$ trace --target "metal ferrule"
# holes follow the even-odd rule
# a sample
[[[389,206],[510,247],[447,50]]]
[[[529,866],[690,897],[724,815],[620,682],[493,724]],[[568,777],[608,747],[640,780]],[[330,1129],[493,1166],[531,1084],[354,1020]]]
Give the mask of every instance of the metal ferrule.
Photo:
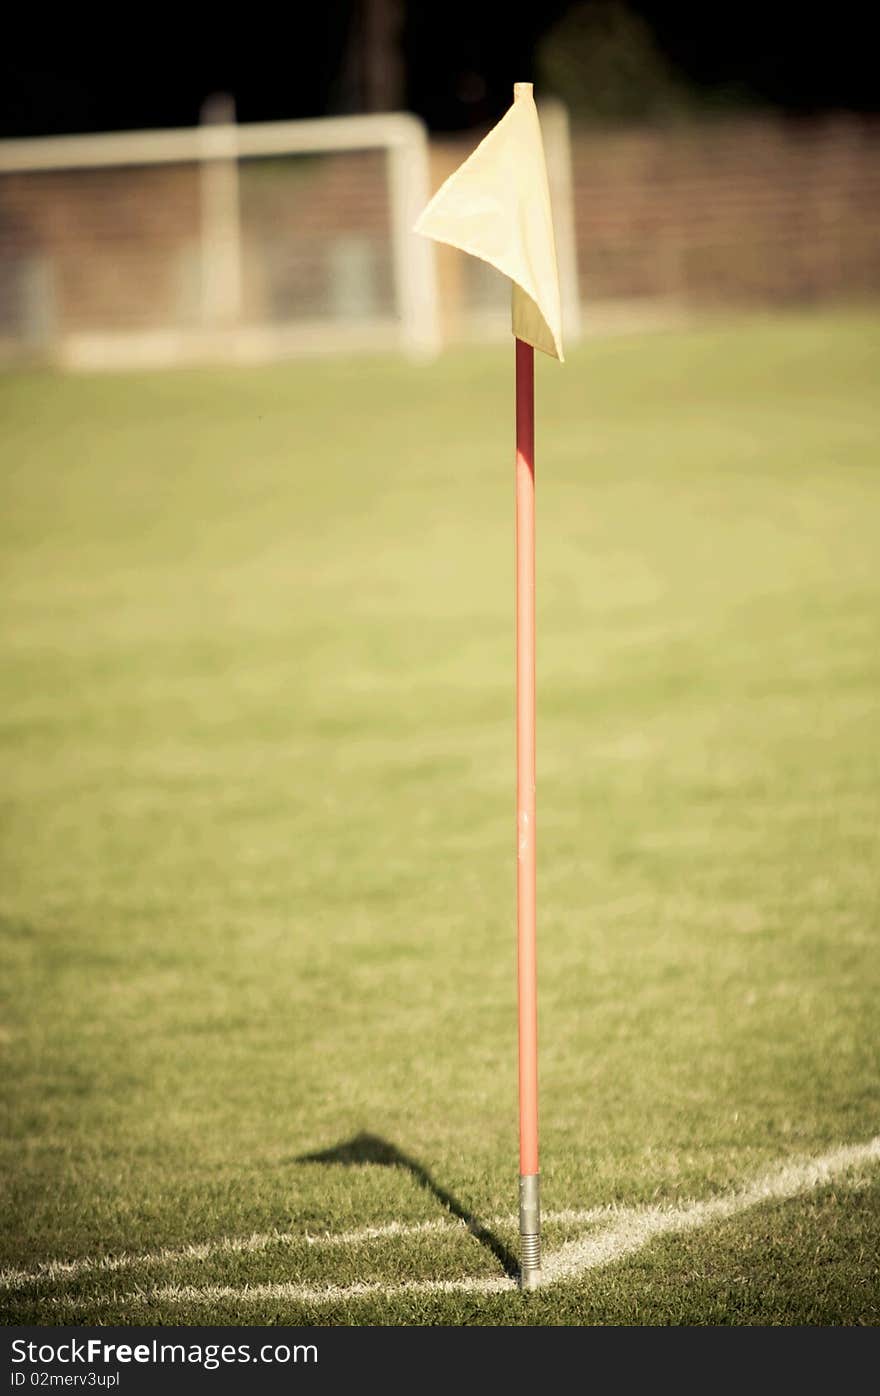
[[[540,1174],[520,1176],[519,1203],[521,1258],[520,1287],[525,1291],[537,1289],[541,1280],[540,1198]]]

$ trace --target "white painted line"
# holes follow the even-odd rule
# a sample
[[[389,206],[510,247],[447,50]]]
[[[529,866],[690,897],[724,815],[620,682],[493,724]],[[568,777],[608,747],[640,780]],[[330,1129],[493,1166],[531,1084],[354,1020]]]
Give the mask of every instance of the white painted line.
[[[829,1183],[850,1168],[880,1161],[880,1136],[864,1145],[848,1145],[802,1163],[788,1163],[743,1188],[707,1202],[692,1202],[681,1208],[646,1208],[622,1212],[597,1235],[570,1242],[546,1256],[543,1269],[545,1284],[570,1279],[634,1253],[665,1232],[695,1230],[752,1208],[762,1202],[784,1201]],[[155,1293],[155,1301],[171,1304],[196,1304],[230,1300],[252,1302],[287,1299],[304,1305],[343,1301],[363,1297],[393,1298],[402,1294],[498,1294],[516,1287],[506,1276],[492,1280],[472,1279],[444,1282],[437,1280],[415,1280],[401,1284],[351,1284],[344,1286],[309,1287],[304,1284],[267,1284],[238,1289],[234,1286],[166,1286]]]
[[[639,1250],[658,1235],[694,1230],[734,1216],[764,1202],[787,1200],[825,1185],[851,1168],[880,1161],[880,1136],[863,1145],[843,1146],[815,1159],[785,1165],[744,1188],[716,1198],[673,1208],[653,1208],[623,1215],[599,1234],[569,1242],[548,1256],[544,1266],[546,1282],[578,1276],[591,1269],[607,1265]]]
[[[162,1248],[153,1252],[83,1257],[68,1261],[51,1259],[29,1270],[8,1269],[0,1272],[0,1289],[8,1289],[36,1281],[74,1278],[87,1273],[112,1273],[135,1267],[206,1261],[222,1255],[258,1253],[275,1247],[354,1244],[387,1237],[450,1229],[464,1224],[436,1220],[408,1224],[393,1222],[385,1225],[368,1227],[346,1233],[318,1234],[273,1231],[242,1237],[225,1237],[202,1243],[194,1243],[178,1248]]]
[[[71,1260],[51,1259],[29,1269],[8,1269],[0,1271],[0,1291],[12,1289],[34,1282],[61,1280],[91,1273],[114,1273],[140,1266],[168,1265],[185,1262],[204,1262],[223,1255],[257,1253],[277,1247],[334,1247],[355,1246],[378,1240],[435,1233],[477,1231],[480,1223],[469,1228],[462,1219],[442,1218],[409,1223],[397,1221],[335,1233],[321,1233],[272,1231],[243,1237],[226,1237],[176,1248],[163,1248],[152,1252],[82,1257]],[[543,1213],[544,1222],[576,1225],[588,1225],[622,1214],[622,1209],[611,1205],[588,1209],[568,1209]],[[519,1220],[515,1213],[490,1219],[485,1225],[516,1228]]]
[[[864,1144],[843,1146],[811,1160],[786,1163],[743,1188],[712,1199],[666,1208],[601,1209],[551,1214],[571,1220],[604,1221],[600,1233],[569,1242],[544,1257],[545,1284],[575,1278],[592,1269],[607,1265],[641,1249],[658,1235],[695,1230],[736,1215],[764,1202],[788,1200],[827,1184],[852,1169],[880,1162],[880,1136]],[[467,1277],[456,1280],[417,1280],[389,1285],[379,1281],[343,1286],[310,1286],[299,1282],[227,1286],[163,1286],[151,1292],[143,1291],[108,1298],[102,1295],[58,1297],[57,1303],[77,1308],[116,1303],[209,1304],[230,1299],[241,1305],[277,1299],[306,1304],[336,1303],[366,1297],[394,1298],[399,1296],[461,1293],[484,1294],[503,1293],[515,1289],[515,1282],[505,1276]],[[426,1224],[435,1229],[452,1229],[452,1223]],[[362,1232],[348,1233],[362,1238]]]
[[[753,1182],[749,1186],[717,1198],[673,1208],[650,1208],[621,1211],[598,1234],[565,1244],[544,1258],[544,1285],[579,1276],[589,1270],[612,1263],[635,1252],[660,1234],[694,1230],[733,1216],[767,1201],[789,1200],[828,1183],[850,1169],[880,1161],[880,1136],[863,1145],[844,1146],[812,1160],[787,1164]],[[210,1303],[231,1299],[239,1303],[281,1299],[308,1304],[345,1301],[363,1297],[392,1298],[409,1294],[457,1293],[501,1293],[517,1288],[507,1276],[490,1279],[469,1278],[458,1281],[414,1281],[390,1286],[378,1282],[344,1286],[311,1287],[297,1283],[248,1286],[244,1289],[231,1286],[166,1286],[156,1291],[153,1297],[159,1303]]]
[[[275,1300],[313,1304],[365,1298],[392,1298],[409,1295],[458,1294],[489,1294],[513,1291],[518,1288],[517,1282],[506,1276],[470,1277],[451,1280],[418,1280],[387,1284],[380,1282],[361,1282],[344,1286],[315,1287],[297,1283],[273,1283],[249,1285],[245,1288],[219,1285],[202,1287],[190,1286],[164,1286],[150,1293],[119,1296],[119,1302],[126,1303],[137,1300],[160,1303],[213,1303],[226,1300],[248,1303]],[[105,1304],[109,1301],[101,1297],[97,1302]],[[73,1303],[79,1308],[79,1300]]]

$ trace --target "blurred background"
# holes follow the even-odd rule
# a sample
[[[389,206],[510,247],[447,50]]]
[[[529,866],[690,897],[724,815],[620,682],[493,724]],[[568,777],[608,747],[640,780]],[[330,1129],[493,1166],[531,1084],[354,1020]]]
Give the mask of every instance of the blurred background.
[[[542,112],[558,234],[567,339],[592,331],[673,323],[700,310],[858,299],[880,291],[880,120],[865,8],[847,3],[828,10],[746,3],[714,7],[640,0],[551,0],[514,19],[506,4],[394,0],[332,0],[240,31],[219,23],[174,34],[159,26],[110,47],[105,32],[79,25],[49,38],[20,26],[8,36],[0,85],[0,360],[46,359],[72,367],[164,365],[219,358],[264,359],[299,351],[399,346],[428,355],[446,341],[507,333],[507,283],[477,261],[423,244],[409,232],[419,207],[509,105],[513,79],[534,79]]]

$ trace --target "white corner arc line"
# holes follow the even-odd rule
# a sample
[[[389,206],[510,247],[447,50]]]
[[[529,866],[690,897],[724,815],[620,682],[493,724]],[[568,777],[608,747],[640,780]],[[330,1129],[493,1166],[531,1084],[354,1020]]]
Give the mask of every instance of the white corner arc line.
[[[693,1230],[736,1215],[764,1202],[788,1200],[826,1184],[851,1168],[880,1161],[880,1135],[866,1144],[844,1146],[811,1160],[784,1165],[742,1189],[711,1199],[672,1208],[633,1209],[622,1213],[597,1235],[570,1242],[544,1258],[545,1284],[578,1277],[589,1270],[610,1264],[640,1249],[660,1234]],[[499,1293],[517,1288],[509,1277],[473,1278],[456,1281],[414,1281],[390,1286],[377,1282],[349,1286],[310,1288],[301,1284],[252,1286],[244,1290],[233,1287],[165,1287],[155,1292],[157,1302],[214,1302],[225,1299],[245,1300],[280,1299],[304,1303],[338,1302],[363,1297],[393,1297],[411,1294],[460,1293]]]
[[[812,1159],[788,1163],[754,1180],[751,1184],[715,1198],[667,1208],[599,1209],[590,1212],[561,1214],[570,1219],[577,1216],[606,1222],[598,1234],[566,1243],[544,1258],[545,1284],[574,1278],[633,1254],[659,1235],[695,1230],[739,1214],[765,1202],[790,1200],[835,1180],[849,1170],[880,1162],[880,1135],[864,1144],[843,1146]],[[486,1294],[509,1292],[517,1287],[509,1276],[469,1277],[454,1280],[417,1280],[388,1285],[380,1281],[341,1286],[311,1286],[297,1282],[230,1286],[163,1286],[151,1292],[141,1291],[108,1299],[103,1296],[78,1296],[69,1300],[59,1296],[57,1303],[78,1307],[117,1303],[212,1303],[229,1299],[244,1304],[276,1299],[307,1304],[335,1303],[367,1297],[392,1298],[399,1296],[463,1293]]]
[[[50,1259],[28,1269],[0,1269],[0,1292],[36,1282],[73,1279],[86,1274],[115,1273],[135,1268],[208,1261],[223,1255],[258,1253],[277,1247],[338,1247],[362,1245],[371,1241],[436,1233],[478,1231],[481,1224],[468,1225],[464,1220],[451,1217],[413,1222],[394,1221],[335,1233],[292,1232],[276,1230],[239,1237],[222,1237],[215,1240],[159,1249],[152,1252],[129,1252],[71,1259]],[[586,1209],[568,1209],[544,1212],[544,1222],[574,1225],[591,1225],[625,1213],[629,1210],[612,1204]],[[484,1225],[516,1227],[519,1218],[514,1214],[491,1217]]]

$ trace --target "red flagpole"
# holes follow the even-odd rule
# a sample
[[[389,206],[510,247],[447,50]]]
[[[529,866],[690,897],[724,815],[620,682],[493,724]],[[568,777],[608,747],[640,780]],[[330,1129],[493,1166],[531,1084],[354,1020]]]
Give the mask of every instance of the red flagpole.
[[[535,485],[534,462],[534,349],[517,337],[516,347],[516,720],[517,742],[517,919],[520,1185],[521,1281],[523,1290],[536,1288],[541,1278],[538,1140],[535,790],[536,786],[535,689]]]

